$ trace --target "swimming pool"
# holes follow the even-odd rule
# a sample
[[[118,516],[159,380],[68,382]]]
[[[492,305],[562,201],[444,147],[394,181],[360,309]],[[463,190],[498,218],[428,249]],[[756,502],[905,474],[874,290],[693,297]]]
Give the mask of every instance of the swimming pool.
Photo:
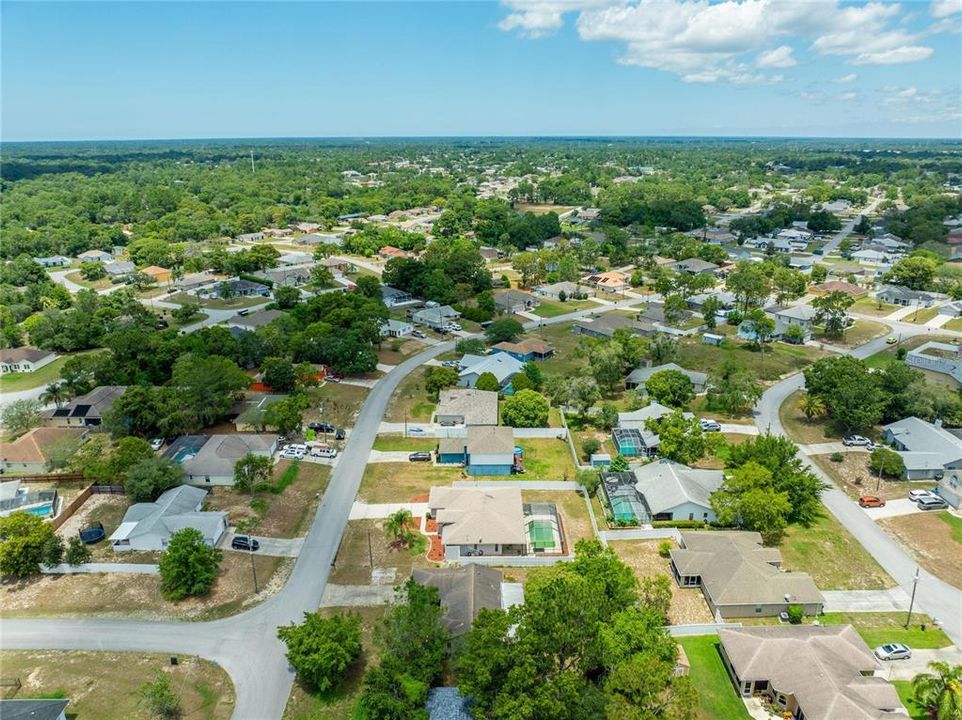
[[[52,508],[53,510],[52,501],[41,505],[36,506],[23,510],[28,514],[40,516],[46,516],[52,514]]]

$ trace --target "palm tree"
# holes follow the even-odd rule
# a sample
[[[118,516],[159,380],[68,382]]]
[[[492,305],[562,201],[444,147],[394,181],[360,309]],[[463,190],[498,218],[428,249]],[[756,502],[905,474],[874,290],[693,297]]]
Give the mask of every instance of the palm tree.
[[[70,399],[72,394],[68,388],[64,383],[51,383],[44,390],[40,397],[41,401],[45,404],[54,403],[58,409],[62,407],[65,402]]]
[[[824,415],[826,411],[826,404],[820,397],[807,393],[802,398],[799,404],[800,409],[808,421],[812,421],[816,417]]]
[[[912,681],[915,702],[924,708],[929,717],[939,720],[962,720],[962,665],[953,666],[941,661],[932,661],[927,665],[933,672],[919,673]]]
[[[413,537],[409,526],[412,524],[412,515],[410,511],[406,509],[400,509],[388,517],[385,526],[385,531],[394,538],[394,543],[400,545],[408,545]]]

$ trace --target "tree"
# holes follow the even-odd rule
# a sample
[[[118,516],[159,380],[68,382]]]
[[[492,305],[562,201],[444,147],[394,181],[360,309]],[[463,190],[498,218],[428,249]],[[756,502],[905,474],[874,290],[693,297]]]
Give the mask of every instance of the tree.
[[[141,698],[149,713],[164,720],[175,720],[181,716],[181,704],[179,698],[172,688],[171,676],[158,668],[154,680],[144,683],[140,689]]]
[[[710,496],[710,503],[721,525],[735,525],[760,533],[767,544],[778,544],[787,525],[787,517],[791,509],[787,493],[775,491],[770,471],[752,460],[726,474],[721,487]]]
[[[505,400],[502,406],[502,423],[510,427],[546,427],[548,423],[549,407],[547,399],[535,390],[525,389],[516,392]]]
[[[686,418],[680,410],[676,410],[670,414],[659,419],[650,419],[646,421],[646,428],[658,434],[660,441],[658,454],[679,463],[690,465],[715,449],[721,438],[716,435],[707,435],[702,430],[696,418]]]
[[[475,388],[479,390],[487,391],[500,392],[501,387],[495,375],[491,372],[483,372],[477,379],[475,383]]]
[[[455,368],[431,366],[426,368],[425,373],[425,387],[428,394],[434,400],[438,399],[440,390],[447,389],[455,386],[459,380],[459,373]]]
[[[903,286],[916,290],[925,290],[930,288],[939,264],[930,258],[921,256],[911,256],[897,261],[892,267],[882,278],[883,282],[895,285]]]
[[[5,577],[22,578],[38,573],[44,554],[44,550],[53,534],[51,525],[38,516],[19,511],[0,518],[0,575]]]
[[[42,550],[42,564],[48,567],[53,567],[58,565],[62,562],[65,550],[63,541],[57,534],[52,534],[45,543]]]
[[[478,355],[482,355],[487,352],[487,348],[483,341],[477,338],[463,338],[458,340],[455,346],[456,352],[461,354]]]
[[[773,289],[776,294],[776,301],[780,304],[784,303],[789,300],[800,298],[805,294],[807,286],[807,279],[805,275],[798,270],[782,267],[777,267],[774,272],[772,278]]]
[[[187,354],[179,358],[174,364],[171,376],[171,385],[178,389],[178,395],[198,426],[203,427],[211,425],[226,414],[239,397],[239,393],[250,385],[250,378],[232,360],[216,355],[203,357]]]
[[[308,403],[307,397],[302,394],[294,394],[267,407],[262,420],[264,426],[276,429],[278,433],[285,435],[299,431],[303,424],[303,415]]]
[[[0,413],[0,423],[8,432],[13,437],[20,435],[39,425],[42,420],[42,406],[38,401],[29,399],[19,399],[7,404]]]
[[[592,374],[597,384],[609,394],[613,393],[624,385],[624,364],[622,356],[622,349],[617,341],[610,341],[594,346],[590,354],[590,365]]]
[[[193,302],[186,302],[171,311],[171,315],[178,324],[185,325],[200,317],[201,313],[201,307],[199,303]]]
[[[102,262],[85,262],[80,263],[80,273],[83,278],[90,281],[95,281],[106,277],[106,271]]]
[[[90,562],[92,555],[90,548],[78,537],[71,537],[68,541],[66,550],[63,558],[66,563],[75,567]]]
[[[802,397],[799,402],[799,408],[810,423],[815,418],[824,415],[826,411],[826,406],[822,398],[807,392]]]
[[[72,395],[69,388],[62,382],[56,382],[48,385],[40,397],[40,401],[45,404],[53,403],[58,409],[62,407],[66,401],[70,399]]]
[[[273,390],[280,393],[286,393],[293,390],[297,379],[293,363],[286,358],[276,357],[268,357],[262,362],[261,369],[263,382]]]
[[[511,318],[503,318],[493,321],[485,331],[486,338],[490,344],[496,344],[500,342],[512,342],[518,338],[523,332],[523,327],[520,322]]]
[[[913,695],[916,703],[925,709],[927,716],[939,720],[959,720],[962,716],[962,665],[951,666],[945,661],[930,661],[927,667],[932,671],[918,674],[912,679]]]
[[[854,299],[846,293],[839,291],[834,291],[828,295],[814,298],[811,306],[816,310],[815,317],[815,322],[823,326],[828,337],[836,338],[842,337],[847,326],[848,317],[846,311],[854,303]]]
[[[612,458],[608,468],[609,471],[614,473],[619,472],[625,472],[629,470],[629,464],[628,459],[624,456],[619,454]]]
[[[731,357],[723,361],[718,375],[711,377],[707,394],[707,404],[710,409],[719,410],[729,415],[739,415],[748,412],[762,395],[763,390],[755,375]]]
[[[161,457],[154,457],[141,460],[128,469],[125,485],[125,492],[132,502],[150,502],[156,499],[161,493],[182,483],[184,472],[181,466]]]
[[[750,308],[758,304],[768,296],[771,290],[771,281],[761,264],[748,261],[740,261],[735,268],[729,275],[726,281],[726,286],[735,296],[742,309],[747,312]]]
[[[705,326],[709,329],[714,329],[717,324],[717,318],[718,314],[723,308],[721,301],[712,294],[702,303],[702,310]]]
[[[585,458],[588,459],[599,451],[601,447],[601,443],[597,438],[589,437],[582,440],[581,445],[582,451]]]
[[[896,452],[887,448],[881,447],[872,451],[869,464],[872,470],[879,473],[896,479],[900,479],[904,476],[905,470],[904,462],[901,456]]]
[[[258,486],[270,483],[273,473],[273,463],[270,457],[248,453],[235,464],[234,471],[234,487],[239,490],[253,492]]]
[[[439,678],[449,635],[442,621],[443,614],[437,588],[420,585],[410,578],[400,587],[400,600],[385,617],[381,625],[376,628],[374,637],[385,653],[401,661],[411,675],[425,682],[431,682]]]
[[[648,355],[654,365],[659,365],[671,362],[677,357],[678,351],[678,340],[671,336],[663,333],[657,333],[651,340],[648,349]]]
[[[521,371],[526,375],[531,382],[533,389],[540,390],[544,384],[544,376],[542,370],[535,361],[529,361],[524,364]]]
[[[581,416],[585,415],[590,407],[602,396],[597,383],[594,378],[582,375],[574,377],[559,377],[554,379],[550,386],[550,394],[555,404],[573,407]]]
[[[792,324],[785,328],[781,335],[781,339],[786,342],[792,344],[801,344],[805,339],[805,331],[802,326]]]
[[[821,399],[827,408],[829,416],[836,425],[847,432],[865,430],[881,421],[888,399],[880,386],[880,380],[862,360],[846,355],[838,357],[822,358],[804,370],[805,383],[808,393]]]
[[[290,309],[296,306],[301,301],[301,293],[297,288],[289,286],[283,286],[275,288],[273,294],[275,303],[278,309]]]
[[[828,270],[826,266],[819,264],[817,264],[812,266],[810,274],[810,281],[814,284],[818,284],[823,283],[826,279],[828,274]]]
[[[695,395],[691,380],[683,371],[672,369],[655,372],[646,380],[645,387],[647,392],[655,401],[674,408],[684,408],[694,399]]]
[[[744,319],[742,324],[746,326],[752,338],[753,345],[763,351],[764,343],[771,339],[775,330],[775,321],[770,317],[760,308],[753,308],[745,313]]]
[[[610,431],[617,426],[619,419],[619,414],[617,406],[611,402],[603,402],[597,413],[594,417],[595,424],[603,430]]]
[[[414,535],[411,528],[413,524],[413,519],[410,510],[404,509],[399,509],[390,515],[385,522],[385,531],[389,536],[393,538],[393,544],[400,546],[408,546],[412,542]]]
[[[176,601],[192,596],[206,595],[217,579],[222,552],[207,545],[201,532],[195,528],[185,528],[173,533],[159,563],[161,582],[161,590],[166,598]]]
[[[326,692],[334,688],[347,670],[360,656],[362,651],[361,636],[361,617],[355,614],[337,614],[325,619],[315,612],[304,614],[304,620],[300,625],[293,624],[278,628],[278,637],[287,645],[287,659],[296,672],[301,681],[314,690]]]

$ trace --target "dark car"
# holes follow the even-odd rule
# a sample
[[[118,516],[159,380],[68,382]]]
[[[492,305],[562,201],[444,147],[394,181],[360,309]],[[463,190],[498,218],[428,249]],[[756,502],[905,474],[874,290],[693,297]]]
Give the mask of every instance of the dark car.
[[[420,451],[409,454],[409,461],[415,462],[420,461],[428,461],[428,462],[432,460],[432,453],[428,451]]]
[[[338,440],[344,440],[346,437],[346,433],[344,429],[340,428],[336,430],[335,435],[335,439]]]
[[[260,548],[258,540],[246,535],[237,535],[232,539],[231,546],[232,548],[237,550],[256,551]]]
[[[333,425],[323,422],[314,422],[308,424],[308,427],[316,432],[327,433],[333,433],[337,430]]]
[[[79,530],[79,538],[86,544],[91,544],[96,543],[106,538],[106,534],[102,524],[103,523],[97,522],[90,527]]]

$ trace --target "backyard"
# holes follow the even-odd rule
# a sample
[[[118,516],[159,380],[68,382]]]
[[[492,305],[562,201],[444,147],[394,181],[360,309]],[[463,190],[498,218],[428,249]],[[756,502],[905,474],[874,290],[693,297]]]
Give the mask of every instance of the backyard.
[[[581,539],[590,539],[595,537],[589,514],[583,497],[578,491],[534,491],[522,490],[522,499],[524,503],[550,503],[556,505],[564,527],[569,553],[573,553],[576,542]]]
[[[515,479],[528,480],[573,480],[577,473],[567,440],[560,440],[556,438],[524,438],[516,440],[516,444],[522,448],[525,474]]]
[[[689,678],[696,689],[698,699],[696,713],[697,720],[746,720],[750,717],[744,704],[737,694],[721,658],[717,636],[679,637],[678,642],[685,650],[690,666]]]
[[[23,685],[15,694],[6,693],[4,697],[17,699],[42,698],[68,698],[67,717],[78,720],[149,720],[154,717],[141,701],[140,688],[145,683],[154,680],[158,670],[170,675],[173,688],[180,698],[183,720],[225,720],[233,715],[234,689],[227,674],[213,662],[190,656],[177,656],[178,665],[170,665],[170,656],[158,654],[37,650],[33,651],[2,651],[0,660],[5,678],[17,678]]]
[[[879,525],[899,541],[902,545],[927,571],[958,588],[962,588],[962,519],[945,511],[912,514],[880,520]]]

